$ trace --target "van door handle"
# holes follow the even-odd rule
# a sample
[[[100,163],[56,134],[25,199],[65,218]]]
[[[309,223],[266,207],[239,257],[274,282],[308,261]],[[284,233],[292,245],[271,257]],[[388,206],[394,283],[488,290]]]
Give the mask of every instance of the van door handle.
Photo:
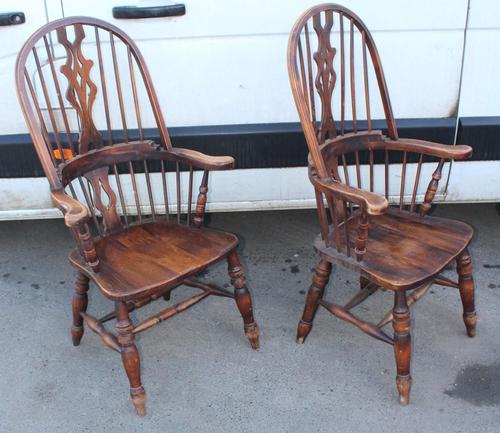
[[[0,16],[0,26],[5,26],[16,25],[21,24],[25,22],[25,14],[22,12],[12,12],[8,13],[1,13]]]
[[[118,6],[112,8],[113,17],[119,19],[140,19],[149,18],[172,17],[185,15],[186,12],[184,4],[174,4],[172,5],[144,7],[128,6]]]

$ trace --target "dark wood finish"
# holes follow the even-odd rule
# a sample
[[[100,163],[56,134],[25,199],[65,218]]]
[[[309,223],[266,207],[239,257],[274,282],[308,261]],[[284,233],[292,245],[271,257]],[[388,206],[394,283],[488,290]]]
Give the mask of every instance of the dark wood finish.
[[[409,307],[407,303],[406,292],[396,292],[395,296],[393,312],[394,344],[394,351],[396,360],[397,374],[396,382],[399,394],[399,400],[401,404],[405,405],[409,403],[409,397],[412,379],[410,373],[411,345],[410,327],[411,327]]]
[[[227,255],[238,246],[238,238],[233,234],[207,229],[199,230],[172,222],[151,222],[133,226],[127,229],[97,240],[95,244],[96,252],[100,260],[99,272],[93,273],[76,249],[70,255],[70,262],[86,275],[91,276],[105,296],[113,300],[127,301],[140,297],[149,296],[156,291],[175,287],[180,284],[187,278],[198,273]]]
[[[234,168],[234,158],[226,156],[209,156],[193,150],[172,147],[149,72],[142,56],[134,42],[117,27],[97,19],[82,17],[71,17],[49,23],[35,32],[23,46],[16,63],[16,81],[19,100],[38,155],[49,182],[54,203],[63,212],[65,223],[76,241],[76,249],[69,254],[70,263],[78,270],[72,306],[73,318],[71,333],[74,345],[79,345],[85,325],[100,336],[104,345],[120,353],[129,380],[132,400],[139,416],[145,414],[145,392],[141,382],[139,353],[134,343],[135,334],[172,317],[210,295],[234,298],[243,319],[245,334],[254,350],[259,347],[259,330],[253,316],[252,301],[237,254],[238,239],[234,234],[203,228],[203,221],[207,203],[209,171]],[[129,316],[130,312],[160,298],[169,301],[171,291],[181,285],[198,288],[200,294],[169,307],[134,326]],[[195,275],[215,263],[228,259],[230,278],[234,288],[234,295],[214,284],[196,279]],[[115,310],[99,319],[87,313],[89,280],[93,282],[104,296],[115,302]],[[158,144],[144,139],[144,127],[158,127],[160,139]],[[106,329],[104,324],[116,318],[116,335]],[[95,117],[96,106],[103,108],[103,120]],[[131,129],[138,130],[139,139],[131,139]],[[98,130],[98,125],[106,126],[104,131]]]
[[[321,236],[317,237],[314,243],[315,248],[323,255],[328,256],[329,260],[339,262],[368,276],[367,278],[380,286],[394,290],[405,290],[417,287],[454,261],[462,250],[469,244],[473,234],[472,228],[466,224],[458,221],[435,217],[430,218],[404,214],[393,208],[389,208],[384,214],[372,219],[369,231],[369,237],[365,254],[360,262],[355,258],[346,256],[345,245],[339,253],[334,247],[328,247]],[[358,226],[355,212],[353,212],[353,218],[349,220],[347,226],[350,234],[351,248],[354,248]],[[340,240],[344,245],[344,235],[341,230]]]
[[[397,385],[402,405],[408,403],[410,388],[410,330],[409,307],[419,300],[434,283],[459,288],[464,310],[464,319],[468,335],[474,336],[476,320],[471,261],[467,248],[473,236],[473,228],[462,222],[428,216],[449,160],[463,160],[470,157],[472,149],[466,145],[449,146],[420,140],[399,138],[380,58],[371,34],[359,17],[345,7],[334,4],[320,4],[304,12],[296,22],[290,34],[288,48],[288,69],[292,91],[309,150],[309,178],[315,189],[320,233],[313,244],[322,259],[313,276],[313,283],[307,295],[303,317],[299,322],[297,340],[302,343],[310,331],[318,305],[322,305],[334,315],[354,325],[372,337],[394,345],[397,368]],[[322,299],[332,262],[346,266],[360,273],[360,291],[343,307]],[[376,325],[361,320],[349,311],[374,294],[381,287],[395,292],[395,307]],[[378,108],[387,123],[387,135],[372,129],[372,117]],[[456,260],[459,277],[458,284],[442,276],[441,272]],[[380,329],[392,321],[394,328],[394,339],[388,336]],[[433,172],[429,180],[421,179],[430,167]],[[347,120],[352,121],[352,131],[346,131]],[[390,182],[397,175],[397,182]]]
[[[231,283],[234,288],[234,296],[236,303],[244,322],[244,331],[253,349],[259,349],[259,329],[254,319],[253,312],[252,299],[248,289],[243,269],[239,260],[236,250],[234,248],[227,257],[228,265],[228,272],[231,278]]]
[[[313,320],[317,310],[320,301],[324,294],[324,290],[328,282],[331,273],[332,267],[331,263],[325,260],[321,260],[319,264],[316,267],[312,283],[308,291],[306,301],[302,318],[299,323],[297,333],[297,341],[300,345],[304,342],[312,328]]]
[[[459,277],[458,285],[463,306],[463,318],[466,328],[468,336],[473,338],[476,334],[476,328],[477,318],[475,310],[474,293],[474,283],[472,275],[472,260],[467,248],[466,248],[457,260],[457,270]]]
[[[78,273],[76,278],[75,287],[75,291],[72,302],[73,324],[71,329],[72,341],[75,346],[79,345],[84,332],[83,321],[81,314],[86,312],[88,302],[89,278],[82,273]]]

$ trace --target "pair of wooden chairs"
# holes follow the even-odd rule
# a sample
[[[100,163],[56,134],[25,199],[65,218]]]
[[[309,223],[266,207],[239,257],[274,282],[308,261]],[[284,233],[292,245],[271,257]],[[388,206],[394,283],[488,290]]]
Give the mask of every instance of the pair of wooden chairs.
[[[50,184],[53,200],[62,213],[77,245],[68,258],[77,272],[72,308],[74,318],[71,333],[74,345],[80,344],[85,325],[100,336],[104,344],[120,354],[129,380],[132,400],[139,415],[145,414],[145,394],[140,375],[140,362],[134,335],[183,311],[210,295],[234,298],[243,319],[245,332],[253,349],[259,348],[259,331],[253,315],[251,298],[237,253],[238,239],[234,234],[203,228],[210,170],[230,170],[234,165],[233,157],[215,157],[172,146],[148,69],[135,43],[117,27],[93,18],[75,17],[54,21],[35,32],[21,49],[15,70],[19,99],[40,160]],[[397,368],[397,384],[401,403],[408,403],[410,387],[410,306],[435,283],[458,288],[463,302],[465,322],[469,336],[475,335],[474,289],[469,246],[473,230],[464,223],[427,216],[447,159],[466,159],[472,151],[468,146],[447,146],[415,140],[399,139],[377,50],[368,29],[355,14],[338,5],[320,5],[305,12],[296,23],[289,39],[288,66],[293,93],[309,149],[309,177],[315,188],[321,233],[314,243],[320,255],[296,338],[301,344],[310,331],[319,305],[378,339],[394,346]],[[334,261],[360,272],[360,292],[344,307],[323,300],[323,295]],[[395,292],[394,307],[377,326],[363,321],[349,311],[381,287]],[[128,313],[160,298],[169,301],[171,291],[182,285],[200,289],[200,293],[135,325]],[[378,83],[388,134],[372,129],[368,68],[370,59]],[[195,277],[205,268],[226,258],[234,293]],[[90,280],[115,304],[114,311],[98,319],[87,313],[87,295]],[[356,102],[355,53],[361,51],[362,67],[363,123]],[[437,164],[421,204],[417,207],[420,176],[429,165],[428,158]],[[457,261],[458,284],[440,274],[452,261]],[[410,165],[415,175],[409,205],[405,201]],[[397,167],[402,178],[396,195],[389,172]],[[160,138],[158,144],[145,138],[153,133],[142,126],[155,124]],[[340,105],[340,122],[334,121],[332,106],[336,96]],[[105,329],[104,323],[116,319],[116,335]],[[394,328],[394,339],[381,329],[392,321]],[[339,40],[340,54],[331,44],[335,33]],[[398,200],[395,208],[388,205],[395,196]],[[335,90],[340,70],[340,92]],[[382,183],[375,179],[375,174],[382,175]],[[382,185],[383,195],[375,192]]]

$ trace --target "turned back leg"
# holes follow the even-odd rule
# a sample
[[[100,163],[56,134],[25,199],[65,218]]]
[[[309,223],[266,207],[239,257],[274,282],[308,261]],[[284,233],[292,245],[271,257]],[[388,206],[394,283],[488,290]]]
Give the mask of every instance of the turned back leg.
[[[463,309],[463,318],[466,328],[468,336],[473,338],[476,334],[476,328],[477,318],[475,310],[474,293],[475,289],[472,274],[472,260],[468,250],[466,248],[457,259],[457,270],[459,278],[459,288]]]
[[[399,401],[403,406],[409,403],[410,390],[412,381],[410,373],[411,347],[410,327],[411,328],[410,314],[405,290],[400,292],[395,292],[395,299],[393,311],[394,344],[394,348],[397,370],[397,375],[396,382],[399,395]]]
[[[72,309],[73,321],[71,331],[73,345],[78,346],[84,333],[83,318],[81,317],[81,313],[86,311],[88,303],[88,297],[87,293],[89,289],[89,278],[83,274],[79,272],[76,277],[74,295],[72,301]]]
[[[235,300],[244,322],[244,331],[253,349],[259,349],[259,330],[253,315],[252,299],[247,287],[243,269],[236,251],[234,250],[228,255],[228,272],[231,279],[231,283],[234,288]]]
[[[116,302],[115,306],[116,312],[117,324],[116,322],[117,340],[120,345],[123,364],[130,383],[130,392],[133,403],[139,416],[145,416],[145,391],[142,385],[140,375],[140,360],[138,351],[134,341],[133,326],[130,320],[126,302]]]
[[[322,259],[316,267],[314,273],[312,283],[308,291],[302,318],[299,323],[297,333],[297,342],[302,343],[304,342],[312,327],[313,320],[318,307],[318,303],[323,297],[325,286],[327,285],[332,269],[332,263]]]

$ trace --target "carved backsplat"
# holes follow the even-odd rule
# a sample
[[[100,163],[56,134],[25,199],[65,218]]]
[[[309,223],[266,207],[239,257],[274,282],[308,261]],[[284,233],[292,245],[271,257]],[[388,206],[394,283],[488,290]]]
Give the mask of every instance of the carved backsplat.
[[[60,69],[62,73],[68,80],[68,87],[66,93],[66,98],[77,112],[81,123],[81,130],[79,140],[79,154],[87,153],[91,146],[100,147],[102,143],[102,139],[100,134],[94,124],[92,116],[92,108],[96,98],[97,91],[97,87],[94,82],[90,79],[90,72],[93,66],[94,62],[85,58],[82,51],[81,45],[85,35],[82,24],[74,24],[75,39],[72,44],[67,37],[66,27],[61,27],[57,28],[57,37],[59,42],[65,47],[67,55],[67,61]]]
[[[331,102],[336,80],[336,74],[333,67],[333,60],[337,50],[331,46],[330,39],[330,35],[333,24],[333,15],[332,11],[325,11],[325,25],[321,26],[321,17],[319,13],[313,17],[313,25],[318,37],[318,48],[313,57],[317,65],[317,72],[315,81],[315,85],[321,100],[322,111],[321,120],[321,126],[317,136],[321,144],[327,138],[336,138],[336,128],[332,113],[332,109]]]
[[[86,173],[85,177],[91,184],[94,195],[93,197],[95,206],[102,214],[104,221],[104,227],[106,232],[113,232],[122,228],[122,224],[116,208],[117,198],[112,188],[109,183],[109,178],[108,174],[109,168],[105,166]],[[106,205],[103,200],[103,191],[107,196],[108,202]]]

